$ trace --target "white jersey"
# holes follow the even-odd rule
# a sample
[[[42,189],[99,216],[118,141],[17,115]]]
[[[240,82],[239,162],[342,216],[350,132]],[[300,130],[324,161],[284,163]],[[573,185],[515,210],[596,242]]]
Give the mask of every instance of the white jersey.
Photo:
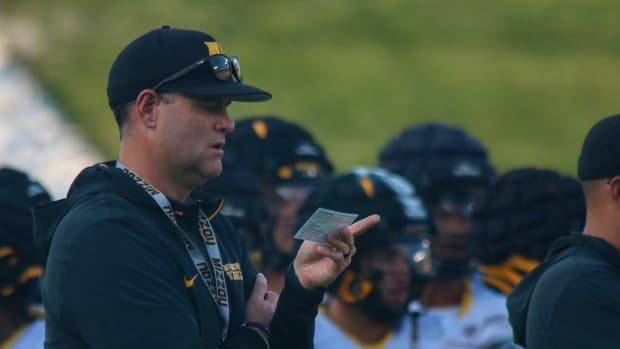
[[[37,319],[28,325],[25,329],[8,340],[8,343],[0,344],[0,349],[43,349],[44,345],[45,333],[45,322],[41,319]]]
[[[488,288],[482,281],[478,273],[471,277],[471,287],[472,301],[467,313],[460,315],[460,306],[446,307],[440,307],[425,309],[419,317],[418,322],[419,340],[415,348],[424,349],[465,349],[494,348],[499,346],[499,344],[512,342],[512,329],[509,323],[505,296]]]
[[[322,312],[319,312],[315,320],[314,349],[358,349],[363,348],[349,336],[345,333]],[[412,341],[411,340],[411,322],[408,316],[404,316],[399,325],[392,333],[384,345],[380,349],[406,349],[411,348]]]

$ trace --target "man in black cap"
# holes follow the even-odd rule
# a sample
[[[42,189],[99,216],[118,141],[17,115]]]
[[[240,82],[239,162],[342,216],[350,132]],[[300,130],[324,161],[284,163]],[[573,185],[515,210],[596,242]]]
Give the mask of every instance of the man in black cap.
[[[530,349],[611,348],[617,347],[620,340],[620,235],[620,149],[620,114],[603,119],[593,126],[584,141],[578,164],[578,176],[582,182],[586,201],[586,223],[582,234],[575,234],[561,238],[555,242],[545,260],[541,265],[525,277],[508,298],[508,308],[516,342]]]
[[[224,54],[218,42],[204,32],[163,27],[146,33],[129,44],[114,61],[108,79],[108,98],[120,130],[120,159],[86,168],[76,178],[66,198],[35,213],[39,240],[47,238],[49,249],[43,292],[46,311],[46,348],[305,348],[312,347],[313,322],[324,288],[347,267],[355,250],[353,238],[378,222],[378,216],[372,216],[327,237],[327,244],[303,243],[287,274],[285,287],[280,297],[275,292],[266,292],[268,286],[263,274],[256,274],[244,247],[229,221],[220,214],[223,201],[195,200],[189,194],[208,179],[221,174],[226,135],[235,129],[226,107],[233,101],[263,101],[272,98],[269,93],[243,83],[238,58]]]

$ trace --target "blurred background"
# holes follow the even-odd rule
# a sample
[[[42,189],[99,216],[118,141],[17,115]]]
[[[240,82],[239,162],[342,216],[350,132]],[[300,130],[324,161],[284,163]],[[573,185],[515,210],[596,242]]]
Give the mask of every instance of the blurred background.
[[[518,166],[544,166],[575,175],[577,156],[585,133],[596,120],[620,111],[617,94],[620,89],[620,27],[617,20],[620,2],[611,0],[518,0],[422,1],[388,0],[242,1],[154,0],[142,3],[116,0],[59,0],[44,4],[39,0],[0,0],[0,35],[11,58],[30,74],[65,121],[90,144],[93,158],[115,158],[118,147],[118,134],[105,93],[108,70],[117,53],[134,37],[164,24],[207,31],[221,43],[225,53],[239,56],[246,82],[274,93],[272,102],[231,105],[232,118],[261,114],[275,115],[298,122],[313,132],[341,173],[355,165],[375,165],[380,148],[404,127],[422,121],[444,121],[462,126],[484,143],[500,173]]]

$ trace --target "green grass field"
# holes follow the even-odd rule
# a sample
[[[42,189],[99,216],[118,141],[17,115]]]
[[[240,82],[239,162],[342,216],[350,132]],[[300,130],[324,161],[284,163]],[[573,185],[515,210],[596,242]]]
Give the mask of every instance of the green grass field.
[[[568,174],[575,174],[576,161],[584,134],[597,119],[620,111],[617,94],[620,90],[620,26],[617,19],[620,2],[611,0],[403,1],[346,1],[342,0],[245,2],[236,0],[213,2],[191,0],[136,2],[112,0],[59,0],[44,6],[34,0],[0,2],[0,25],[33,25],[34,30],[32,47],[18,51],[23,60],[41,80],[70,118],[81,124],[90,138],[110,158],[117,152],[117,130],[107,104],[105,92],[108,69],[116,54],[134,37],[163,24],[201,29],[218,38],[226,53],[240,56],[246,82],[269,90],[275,95],[271,102],[252,104],[234,104],[230,110],[234,118],[257,114],[271,114],[294,120],[310,129],[324,146],[340,172],[356,165],[375,165],[379,149],[405,126],[424,121],[441,121],[461,125],[488,146],[493,161],[500,171],[527,165],[553,168]]]

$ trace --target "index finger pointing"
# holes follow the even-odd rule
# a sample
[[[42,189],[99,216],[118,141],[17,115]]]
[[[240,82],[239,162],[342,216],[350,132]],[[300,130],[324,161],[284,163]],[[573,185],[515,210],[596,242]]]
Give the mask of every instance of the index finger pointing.
[[[354,223],[347,227],[348,231],[355,237],[360,235],[377,224],[380,220],[380,216],[376,214],[367,217]]]

